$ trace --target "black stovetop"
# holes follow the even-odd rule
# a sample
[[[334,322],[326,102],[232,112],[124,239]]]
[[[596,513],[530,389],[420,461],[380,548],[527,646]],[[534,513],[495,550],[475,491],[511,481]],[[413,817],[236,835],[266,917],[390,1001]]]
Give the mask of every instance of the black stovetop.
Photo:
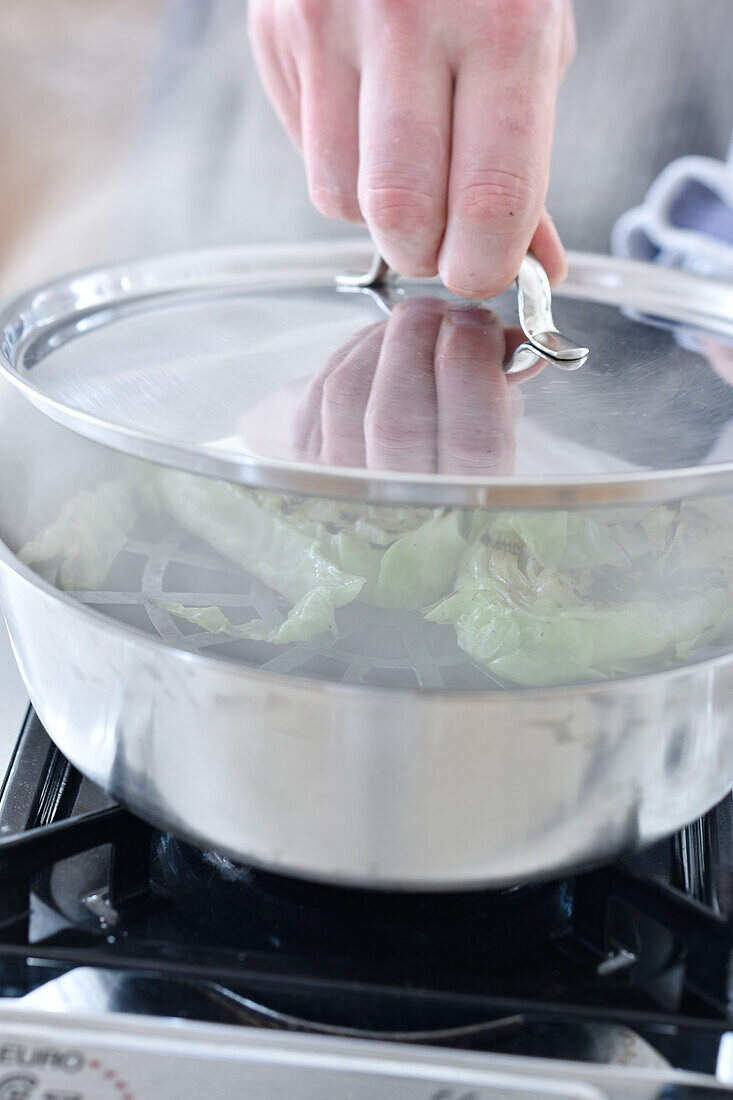
[[[142,823],[81,777],[52,744],[32,711],[25,723],[0,795],[0,997],[35,998],[58,983],[84,1007],[97,1006],[103,988],[104,1009],[415,1041],[493,1051],[590,1060],[623,1059],[625,1049],[637,1060],[664,1058],[673,1066],[710,1073],[715,1070],[722,1035],[733,1025],[728,986],[733,947],[733,802],[730,798],[680,834],[629,859],[564,880],[500,891],[410,895],[328,887],[238,866],[216,854],[199,851]]]

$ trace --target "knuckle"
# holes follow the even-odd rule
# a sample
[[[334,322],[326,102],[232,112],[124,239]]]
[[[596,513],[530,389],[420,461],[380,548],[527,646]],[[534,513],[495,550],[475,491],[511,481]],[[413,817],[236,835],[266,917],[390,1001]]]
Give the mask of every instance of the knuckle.
[[[338,378],[338,369],[326,379],[323,385],[322,396],[323,406],[327,406],[330,408],[338,408],[348,403],[347,402],[348,391],[346,391],[342,380]]]
[[[452,211],[460,224],[469,229],[511,232],[524,228],[534,213],[538,198],[535,186],[527,176],[507,170],[493,169],[478,177],[463,182],[457,190]]]
[[[563,71],[567,69],[575,58],[577,51],[577,34],[574,17],[571,10],[567,17],[561,43],[561,47],[560,64]]]
[[[525,26],[529,23],[545,23],[548,19],[557,18],[560,14],[564,0],[497,0],[497,14],[505,21],[519,25]]]
[[[410,426],[410,418],[396,419],[392,417],[378,416],[368,409],[365,419],[365,427],[371,446],[384,454],[401,455],[408,454],[418,449],[424,442],[423,436],[418,429]]]
[[[522,48],[528,41],[547,38],[548,33],[554,34],[562,15],[562,6],[565,0],[494,0],[491,5],[482,4],[482,15],[477,18],[477,38],[481,44],[500,42],[504,49],[512,52]]]
[[[389,26],[392,33],[411,29],[420,17],[420,9],[425,0],[370,0],[369,9],[369,15],[375,26],[380,27]]]
[[[355,415],[354,396],[355,386],[358,382],[359,372],[359,359],[356,363],[339,366],[325,381],[322,393],[322,408],[325,414],[332,412],[337,412],[341,418],[347,413],[352,420]]]
[[[435,229],[440,220],[439,205],[434,196],[407,186],[392,184],[367,186],[363,189],[362,206],[368,221],[386,234],[408,235],[412,233]]]
[[[331,0],[292,0],[293,13],[300,24],[307,28],[312,28],[320,24],[327,15],[331,6]]]

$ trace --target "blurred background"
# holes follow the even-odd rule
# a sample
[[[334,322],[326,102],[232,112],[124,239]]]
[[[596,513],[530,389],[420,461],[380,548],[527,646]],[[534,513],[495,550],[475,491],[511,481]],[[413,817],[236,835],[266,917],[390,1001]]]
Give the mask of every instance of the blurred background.
[[[77,266],[122,256],[202,244],[354,234],[354,227],[331,224],[309,208],[298,156],[291,150],[259,86],[246,40],[246,0],[3,0],[0,10],[0,295]],[[607,251],[610,228],[624,210],[641,201],[654,176],[672,159],[692,152],[725,159],[733,120],[732,0],[603,0],[576,0],[578,55],[560,94],[549,206],[569,247]]]

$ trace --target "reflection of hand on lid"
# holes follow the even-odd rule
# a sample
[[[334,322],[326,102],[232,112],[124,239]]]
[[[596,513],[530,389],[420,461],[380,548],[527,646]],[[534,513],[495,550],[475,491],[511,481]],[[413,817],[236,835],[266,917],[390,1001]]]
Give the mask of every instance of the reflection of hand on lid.
[[[700,344],[702,352],[717,375],[729,385],[733,387],[733,346],[711,337],[704,337]]]
[[[299,459],[327,464],[416,473],[505,474],[513,470],[515,445],[514,428],[523,408],[517,383],[542,370],[542,361],[516,375],[506,375],[502,365],[524,338],[518,328],[504,329],[497,315],[480,308],[453,310],[443,299],[415,298],[399,303],[387,321],[364,329],[333,354],[307,387],[294,420],[294,450]]]

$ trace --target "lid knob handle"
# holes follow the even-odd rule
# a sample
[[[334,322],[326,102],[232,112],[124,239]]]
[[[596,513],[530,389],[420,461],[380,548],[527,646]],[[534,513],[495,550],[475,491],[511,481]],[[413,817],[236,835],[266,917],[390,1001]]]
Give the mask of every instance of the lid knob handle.
[[[536,349],[552,359],[561,367],[566,365],[568,369],[573,369],[577,360],[586,358],[590,352],[588,348],[580,346],[557,330],[551,311],[552,296],[548,277],[541,263],[529,252],[524,256],[516,279],[520,325],[530,344]]]
[[[583,363],[589,354],[589,349],[578,344],[558,331],[551,312],[552,296],[548,277],[541,263],[529,252],[523,259],[516,279],[519,321],[529,345],[544,357],[563,369],[574,370]],[[339,287],[354,289],[376,290],[394,279],[396,275],[379,253],[375,250],[369,270],[362,274],[345,273],[336,276],[336,282]]]

